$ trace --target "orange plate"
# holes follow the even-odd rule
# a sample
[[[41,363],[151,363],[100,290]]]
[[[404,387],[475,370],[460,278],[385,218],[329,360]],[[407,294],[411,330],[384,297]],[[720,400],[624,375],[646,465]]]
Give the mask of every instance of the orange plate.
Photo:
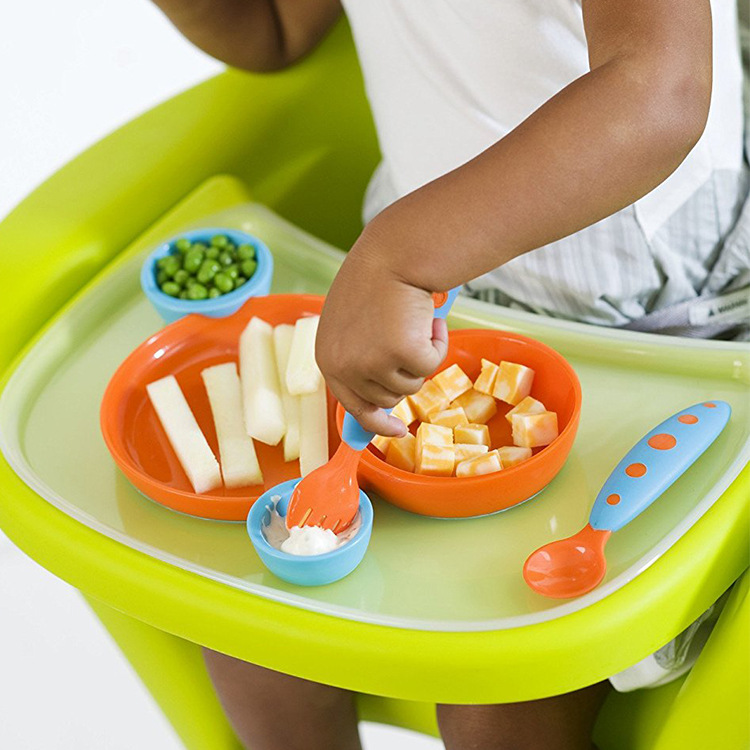
[[[496,362],[504,360],[520,363],[536,371],[531,395],[558,414],[559,435],[549,446],[534,449],[532,457],[523,463],[500,472],[470,477],[434,477],[415,474],[387,464],[372,444],[363,454],[358,473],[360,485],[365,491],[372,490],[394,505],[411,512],[427,516],[446,518],[472,517],[504,510],[528,499],[544,488],[556,475],[562,467],[572,446],[578,426],[582,399],[581,388],[575,371],[559,353],[538,341],[513,333],[482,329],[458,329],[450,332],[448,355],[439,370],[456,363],[474,380],[479,374],[481,357]],[[511,427],[504,415],[513,407],[498,401],[498,412],[488,424],[492,446],[511,445]],[[339,407],[336,419],[339,431],[343,420],[343,409]]]
[[[139,491],[160,504],[191,515],[218,520],[244,521],[253,503],[266,489],[299,476],[299,461],[284,463],[282,446],[270,446],[255,442],[265,484],[245,488],[219,489],[199,494],[194,492],[161,426],[147,395],[145,385],[170,374],[175,376],[213,451],[218,457],[218,447],[209,402],[199,373],[206,367],[228,361],[237,361],[239,336],[250,318],[257,315],[273,325],[292,323],[299,317],[321,313],[324,297],[311,295],[273,295],[251,299],[238,311],[227,318],[210,318],[198,315],[189,315],[167,326],[135,349],[121,365],[110,380],[102,401],[100,415],[101,427],[105,442],[117,465]],[[329,448],[332,453],[340,441],[335,429],[329,429]],[[333,425],[336,403],[329,393],[329,424]]]

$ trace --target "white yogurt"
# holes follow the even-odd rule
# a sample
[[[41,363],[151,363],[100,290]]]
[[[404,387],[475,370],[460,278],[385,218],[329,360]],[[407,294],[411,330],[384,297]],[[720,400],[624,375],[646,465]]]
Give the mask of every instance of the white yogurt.
[[[275,495],[270,498],[275,505],[271,510],[270,524],[262,526],[263,533],[270,546],[292,555],[307,556],[324,554],[338,548],[352,539],[360,529],[361,523],[361,518],[358,512],[351,525],[340,534],[334,534],[331,530],[316,526],[295,527],[287,529],[285,519],[279,515],[275,507],[282,496]]]

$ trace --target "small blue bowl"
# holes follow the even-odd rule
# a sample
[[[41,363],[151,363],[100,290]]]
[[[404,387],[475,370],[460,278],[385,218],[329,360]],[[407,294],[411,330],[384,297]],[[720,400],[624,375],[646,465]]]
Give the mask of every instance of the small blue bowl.
[[[247,531],[258,555],[271,572],[287,582],[303,586],[318,586],[332,583],[345,577],[357,567],[364,557],[371,536],[373,521],[373,511],[371,503],[366,494],[360,490],[359,512],[361,517],[361,527],[352,539],[333,551],[318,555],[305,556],[291,555],[275,548],[266,540],[262,528],[270,522],[273,505],[272,496],[282,496],[276,507],[278,514],[284,517],[294,488],[301,479],[293,479],[273,487],[258,498],[251,508],[247,520]]]
[[[234,313],[251,297],[267,295],[270,290],[273,273],[273,256],[265,244],[256,237],[241,231],[225,228],[205,228],[182,233],[159,246],[144,261],[141,271],[141,285],[144,292],[162,318],[168,323],[192,313],[196,313],[210,317],[225,317]],[[197,300],[184,300],[167,295],[159,289],[156,280],[156,262],[165,256],[176,253],[175,242],[181,238],[186,238],[192,242],[203,242],[209,246],[211,238],[217,234],[226,235],[235,245],[250,244],[256,249],[257,267],[252,277],[238,289],[213,299]]]

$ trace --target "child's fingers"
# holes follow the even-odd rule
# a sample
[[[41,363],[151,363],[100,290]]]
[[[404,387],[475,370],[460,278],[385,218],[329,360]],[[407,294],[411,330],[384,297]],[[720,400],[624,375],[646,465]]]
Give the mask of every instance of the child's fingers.
[[[406,433],[406,428],[399,418],[389,416],[383,409],[365,400],[340,381],[333,381],[329,385],[334,395],[342,405],[360,424],[365,430],[381,435],[392,437],[401,437]]]
[[[392,391],[374,380],[367,380],[358,388],[357,393],[362,399],[380,408],[392,408],[401,401],[404,395]]]
[[[420,351],[413,351],[406,369],[415,376],[426,377],[431,376],[446,356],[448,347],[448,332],[447,325],[444,319],[435,318],[432,323],[432,336],[430,342]]]
[[[424,382],[424,378],[415,376],[403,369],[400,369],[378,377],[378,382],[385,388],[392,392],[403,396],[414,394],[420,389]]]

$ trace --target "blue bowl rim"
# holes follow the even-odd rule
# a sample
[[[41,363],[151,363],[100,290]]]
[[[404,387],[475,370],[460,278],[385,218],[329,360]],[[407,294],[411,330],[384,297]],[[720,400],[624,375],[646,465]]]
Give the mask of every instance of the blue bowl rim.
[[[144,260],[141,271],[141,286],[146,295],[155,299],[163,306],[167,306],[177,311],[194,312],[201,310],[218,309],[239,302],[252,295],[255,289],[264,282],[273,270],[273,261],[271,252],[262,240],[256,236],[243,231],[226,227],[208,227],[182,232],[159,244]],[[155,279],[154,266],[159,259],[173,253],[175,244],[179,239],[186,238],[192,241],[207,240],[217,234],[225,234],[236,242],[238,237],[243,240],[239,244],[251,244],[255,247],[258,266],[254,274],[245,284],[229,293],[213,299],[197,300],[184,300],[165,294],[159,287]]]
[[[363,490],[359,489],[359,510],[362,522],[360,528],[355,536],[345,544],[329,552],[315,555],[293,555],[275,548],[267,540],[261,529],[263,513],[270,502],[270,496],[268,500],[264,499],[272,494],[285,494],[278,489],[292,483],[291,491],[301,479],[298,478],[281,483],[264,492],[253,504],[247,516],[246,525],[247,531],[252,543],[256,549],[261,548],[264,554],[281,561],[303,563],[307,561],[329,561],[348,554],[352,546],[361,541],[363,537],[371,531],[374,515],[371,500]],[[257,528],[250,523],[254,510],[259,505],[263,505],[263,511],[255,511],[259,516],[259,522]]]

